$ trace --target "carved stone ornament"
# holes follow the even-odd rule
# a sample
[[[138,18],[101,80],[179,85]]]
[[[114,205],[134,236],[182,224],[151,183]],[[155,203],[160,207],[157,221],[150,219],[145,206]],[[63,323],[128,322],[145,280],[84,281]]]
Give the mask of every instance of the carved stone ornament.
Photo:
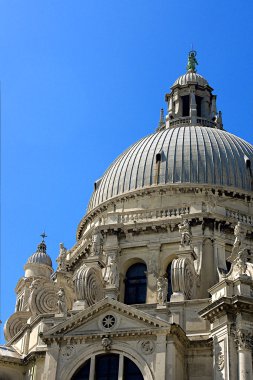
[[[148,355],[153,353],[155,348],[155,345],[153,341],[151,340],[143,340],[145,341],[141,341],[139,344],[141,351],[144,355]]]
[[[185,297],[185,299],[191,299],[194,297],[196,288],[196,272],[192,261],[188,258],[179,258],[173,260],[172,265],[172,285],[173,293],[182,293]]]
[[[65,358],[63,359],[69,360],[71,356],[75,353],[75,346],[71,345],[67,345],[63,347],[62,347],[61,351],[61,355]]]
[[[88,307],[97,302],[103,298],[104,298],[104,286],[102,278],[101,269],[94,267],[87,267],[84,263],[77,271],[74,277],[74,281],[77,299],[78,300],[82,300],[86,301]]]
[[[112,340],[109,336],[106,336],[102,337],[101,343],[105,351],[109,351],[111,350]]]
[[[250,331],[249,331],[242,329],[237,329],[235,333],[235,342],[236,342],[239,349],[246,349],[251,350],[253,346],[253,333]]]
[[[225,365],[225,360],[224,355],[221,351],[219,352],[218,353],[216,358],[217,368],[220,372],[221,371],[223,370]]]
[[[4,332],[5,338],[8,341],[14,337],[26,324],[28,319],[31,315],[31,312],[27,311],[17,311],[9,318],[5,324],[4,328]]]

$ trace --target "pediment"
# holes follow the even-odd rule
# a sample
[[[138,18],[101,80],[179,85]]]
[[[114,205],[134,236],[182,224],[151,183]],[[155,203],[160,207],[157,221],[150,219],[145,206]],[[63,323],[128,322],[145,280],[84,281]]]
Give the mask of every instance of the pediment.
[[[105,298],[94,305],[72,316],[66,320],[60,323],[43,334],[43,338],[63,337],[81,337],[108,334],[114,334],[127,335],[130,333],[133,335],[151,331],[153,332],[159,330],[170,329],[171,325],[167,322],[150,315],[133,307],[111,299]]]

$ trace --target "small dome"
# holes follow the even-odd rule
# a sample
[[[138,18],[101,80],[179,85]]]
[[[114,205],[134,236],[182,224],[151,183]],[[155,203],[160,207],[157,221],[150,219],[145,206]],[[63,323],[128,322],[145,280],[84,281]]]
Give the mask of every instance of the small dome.
[[[252,177],[250,168],[253,164],[253,146],[240,138],[225,131],[207,127],[191,126],[181,126],[183,127],[168,129],[145,137],[132,146],[117,158],[102,177],[90,201],[88,209],[89,211],[111,198],[139,189],[157,185],[176,184],[183,186],[183,184],[208,185],[220,186],[245,191],[252,191]],[[159,177],[156,174],[157,160],[160,161]]]
[[[52,267],[52,262],[51,258],[47,255],[46,250],[46,245],[44,241],[42,241],[38,246],[37,250],[33,255],[28,258],[27,263],[28,264],[32,263],[37,264],[43,264]]]
[[[205,86],[209,85],[207,81],[204,77],[197,73],[190,70],[187,73],[179,77],[174,83],[172,87],[179,85],[183,86],[188,84],[190,82],[196,83],[201,86]]]

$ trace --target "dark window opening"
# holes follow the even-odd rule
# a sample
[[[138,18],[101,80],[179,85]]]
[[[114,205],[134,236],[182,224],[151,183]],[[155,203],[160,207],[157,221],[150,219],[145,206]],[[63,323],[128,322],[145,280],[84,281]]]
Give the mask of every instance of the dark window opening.
[[[129,358],[125,357],[124,358],[124,367],[123,376],[123,380],[143,380],[143,377],[141,372],[134,362],[132,362]]]
[[[196,96],[196,100],[197,112],[197,116],[200,117],[201,117],[202,113],[201,110],[202,112],[201,108],[202,102],[202,97],[198,96]]]
[[[89,358],[84,364],[74,375],[73,377],[72,375],[72,380],[89,380],[90,367],[90,363],[91,361]]]
[[[119,354],[102,354],[95,357],[95,372],[93,380],[118,380],[119,376]],[[124,356],[123,359],[123,380],[144,380],[141,372],[134,362]],[[89,380],[90,378],[91,358],[84,363],[84,365],[72,376],[71,380]]]
[[[189,95],[184,95],[186,96],[182,96],[182,116],[184,117],[189,116],[190,106],[190,100]]]
[[[156,163],[161,162],[162,158],[162,154],[161,153],[157,153],[156,156]]]
[[[172,294],[173,293],[172,288],[171,276],[172,262],[167,266],[167,272],[166,270],[168,282],[168,287],[167,300],[169,303],[170,299],[170,298]]]
[[[145,264],[141,263],[138,263],[133,265],[127,270],[125,282],[125,293],[124,302],[129,305],[134,304],[141,304],[146,303],[147,280],[146,275],[147,268]]]
[[[96,357],[95,368],[95,379],[98,380],[118,380],[119,357],[117,354],[103,354],[105,355],[100,355]]]

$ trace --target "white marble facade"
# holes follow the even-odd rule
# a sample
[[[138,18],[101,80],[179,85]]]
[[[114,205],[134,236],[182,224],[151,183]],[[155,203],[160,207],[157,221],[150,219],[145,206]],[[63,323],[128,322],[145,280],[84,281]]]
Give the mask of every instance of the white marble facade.
[[[17,301],[15,311],[5,324],[6,345],[0,348],[0,379],[25,379],[98,380],[102,379],[193,380],[229,379],[252,380],[253,314],[253,266],[251,257],[253,252],[253,145],[223,130],[221,113],[216,110],[216,97],[205,78],[196,73],[195,52],[189,52],[188,72],[178,78],[166,96],[167,110],[165,120],[162,112],[156,133],[143,139],[121,155],[96,183],[87,213],[78,225],[76,245],[68,250],[61,244],[55,273],[43,239],[36,251],[26,262],[24,276],[18,282],[16,288]]]

